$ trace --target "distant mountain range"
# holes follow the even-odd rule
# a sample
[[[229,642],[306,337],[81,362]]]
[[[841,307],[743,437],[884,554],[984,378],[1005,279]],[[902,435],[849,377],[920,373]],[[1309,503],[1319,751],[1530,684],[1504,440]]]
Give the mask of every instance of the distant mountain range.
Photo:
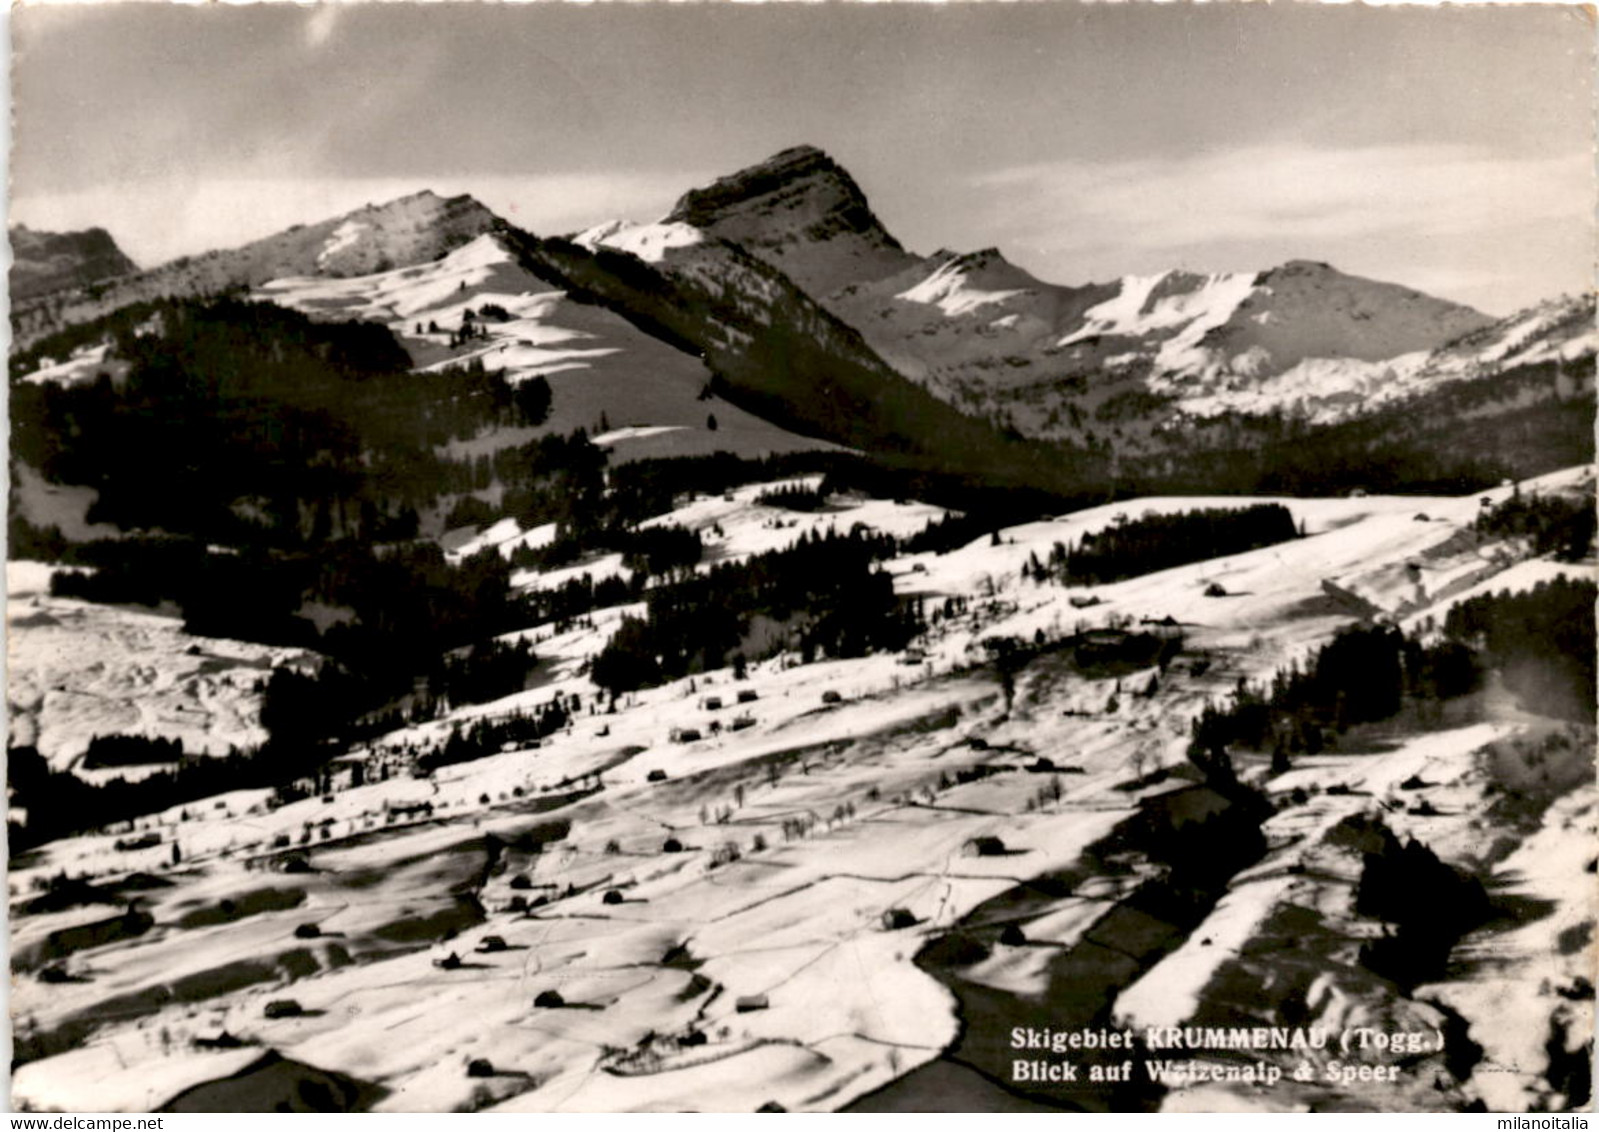
[[[310,275],[349,277],[427,262],[490,230],[498,221],[492,213],[469,196],[447,198],[425,191],[381,205],[369,205],[346,215],[310,225],[301,225],[237,248],[184,257],[143,272],[106,279],[91,286],[71,285],[14,305],[12,317],[16,344],[23,347],[50,331],[89,320],[133,302],[161,297],[195,296],[253,287],[277,278]]]
[[[950,397],[1017,399],[1015,393],[1090,374],[1184,380],[1274,378],[1309,358],[1345,358],[1373,361],[1435,347],[1492,322],[1474,310],[1389,284],[1345,276],[1325,264],[1294,262],[1257,274],[1201,275],[1178,271],[1073,287],[1044,283],[1007,261],[996,247],[963,254],[943,249],[926,258],[910,254],[882,227],[849,174],[816,149],[800,148],[686,195],[664,222],[694,226],[705,235],[737,244],[785,272],[863,336],[899,370]],[[1041,421],[1026,432],[1050,432]]]
[[[553,294],[609,309],[615,327],[676,347],[713,395],[784,430],[876,453],[886,459],[1068,493],[1131,479],[1158,488],[1195,453],[1225,453],[1226,476],[1246,482],[1281,455],[1285,435],[1377,421],[1394,412],[1420,411],[1427,427],[1394,417],[1390,431],[1443,455],[1455,415],[1513,424],[1477,455],[1531,468],[1539,462],[1528,446],[1554,428],[1580,446],[1572,402],[1591,403],[1596,333],[1593,296],[1557,298],[1503,320],[1402,286],[1343,274],[1328,264],[1297,260],[1259,272],[1204,275],[1180,271],[1072,286],[1042,282],[993,249],[913,254],[886,229],[849,173],[815,147],[798,147],[690,192],[658,223],[614,221],[568,237],[541,238],[516,229],[473,199],[423,193],[137,274],[122,270],[17,294],[12,319],[19,349],[137,300],[248,289],[270,299],[283,279],[350,279],[339,301],[320,305],[299,288],[298,305],[317,316],[383,313],[357,292],[393,287],[389,272],[420,268],[486,238],[523,277],[512,281],[500,266],[494,293]],[[693,409],[672,410],[672,421],[645,420],[621,377],[583,399],[584,413],[639,427],[683,427]],[[421,363],[436,364],[465,351],[391,313],[386,319]],[[1339,461],[1382,460],[1383,430],[1372,426]]]
[[[1596,337],[1580,328],[1592,299],[1556,300],[1498,323],[1478,311],[1397,285],[1347,275],[1324,263],[1293,261],[1262,272],[1202,275],[1180,270],[1071,287],[1043,282],[1006,260],[1000,249],[913,255],[882,226],[851,176],[819,150],[801,146],[686,195],[659,225],[605,225],[578,236],[579,242],[628,251],[674,267],[715,254],[687,249],[706,242],[726,242],[777,268],[860,335],[889,365],[954,405],[999,418],[1028,436],[1070,439],[1097,413],[1110,419],[1129,395],[1155,394],[1178,413],[1290,411],[1319,421],[1340,419],[1424,390],[1430,384],[1524,360],[1591,355]],[[1448,346],[1447,356],[1429,363],[1430,352]],[[1514,351],[1492,346],[1514,338]]]

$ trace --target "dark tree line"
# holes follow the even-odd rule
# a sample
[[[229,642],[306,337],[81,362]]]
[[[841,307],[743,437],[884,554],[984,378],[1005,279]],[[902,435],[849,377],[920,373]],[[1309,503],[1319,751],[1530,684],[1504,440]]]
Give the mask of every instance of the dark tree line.
[[[1481,534],[1497,537],[1523,537],[1529,539],[1535,554],[1551,555],[1566,561],[1577,561],[1586,556],[1591,548],[1596,530],[1595,499],[1590,495],[1567,496],[1556,494],[1523,495],[1518,488],[1504,503],[1482,510],[1473,527]]]
[[[92,736],[81,764],[86,769],[98,769],[116,766],[130,766],[181,762],[184,756],[182,739],[154,738],[142,735],[129,735],[113,734]]]
[[[526,639],[513,643],[492,640],[471,646],[459,655],[447,655],[429,679],[429,695],[452,705],[490,702],[523,691],[530,676],[537,666],[539,660]]]
[[[761,505],[802,512],[819,512],[826,504],[827,496],[821,491],[798,484],[791,484],[766,490],[756,495],[755,502]]]
[[[1344,629],[1312,656],[1305,667],[1295,664],[1277,672],[1267,687],[1253,687],[1242,681],[1230,702],[1222,706],[1208,705],[1192,723],[1191,757],[1213,763],[1226,760],[1228,746],[1274,751],[1282,759],[1295,753],[1318,753],[1331,742],[1330,736],[1354,725],[1388,719],[1399,712],[1406,697],[1439,700],[1461,696],[1477,688],[1481,671],[1472,650],[1453,640],[1430,645],[1389,625]]]
[[[1562,577],[1537,583],[1529,592],[1482,594],[1453,606],[1443,622],[1444,633],[1479,650],[1487,663],[1501,673],[1506,687],[1533,710],[1588,723],[1596,712],[1596,655],[1595,602],[1599,589],[1593,580]]]
[[[450,440],[470,437],[492,424],[539,424],[548,413],[548,388],[531,381],[515,388],[479,363],[411,374],[409,356],[385,327],[363,322],[321,323],[274,305],[226,299],[207,303],[170,301],[155,304],[143,323],[131,324],[119,315],[97,325],[123,373],[77,384],[12,382],[13,454],[54,482],[89,485],[99,494],[89,518],[129,529],[155,528],[237,546],[315,546],[337,538],[382,539],[415,524],[414,512],[460,477],[435,450]]]
[[[394,546],[377,553],[353,553],[325,564],[316,596],[326,604],[351,612],[351,618],[331,626],[320,639],[320,650],[362,671],[420,675],[442,653],[520,628],[509,586],[511,567],[493,547],[452,563],[434,543],[419,542]]]
[[[593,444],[582,429],[568,436],[547,435],[518,448],[504,449],[491,456],[492,478],[505,485],[500,511],[528,527],[555,521],[566,531],[579,534],[606,526],[605,489],[606,450]]]
[[[1591,721],[1595,712],[1595,602],[1599,589],[1593,581],[1558,578],[1523,592],[1479,595],[1453,607],[1444,621],[1442,639],[1430,641],[1423,634],[1407,634],[1390,625],[1346,628],[1315,653],[1304,667],[1296,664],[1277,672],[1268,686],[1256,687],[1241,681],[1229,704],[1208,706],[1193,720],[1190,757],[1205,767],[1225,762],[1231,746],[1272,751],[1279,761],[1299,752],[1318,753],[1331,741],[1330,736],[1352,726],[1392,718],[1409,702],[1438,702],[1478,691],[1487,672],[1496,670],[1529,709],[1562,718]]]
[[[674,525],[663,525],[622,533],[611,545],[623,554],[623,565],[636,574],[650,576],[663,576],[692,568],[699,563],[703,554],[703,543],[699,532]]]
[[[725,451],[703,456],[658,458],[634,461],[610,469],[611,504],[620,519],[636,522],[670,511],[678,498],[686,494],[719,495],[746,484],[767,482],[809,474],[850,478],[867,462],[861,457],[846,453],[810,451],[755,458],[740,457]]]
[[[194,538],[165,537],[104,540],[73,546],[66,557],[72,563],[92,567],[92,573],[58,570],[51,575],[51,594],[104,603],[156,605],[171,601],[183,612],[185,630],[196,635],[226,637],[266,644],[313,647],[318,643],[313,625],[298,615],[305,594],[312,585],[317,566],[304,554],[287,555],[256,549],[235,553],[217,550]]]
[[[961,548],[985,536],[991,536],[999,529],[993,519],[972,514],[952,513],[940,518],[929,520],[923,529],[902,541],[902,552],[909,554],[931,552],[941,554]]]
[[[873,567],[875,562],[896,552],[895,540],[856,529],[845,535],[808,533],[792,547],[713,567],[711,571],[649,590],[646,618],[627,618],[595,661],[591,675],[595,683],[614,694],[646,687],[730,663],[756,614],[792,628],[804,655],[858,656],[877,648],[900,648],[920,629],[919,612],[897,600],[891,577]]]
[[[523,627],[509,588],[511,566],[491,547],[452,564],[436,544],[424,541],[377,547],[340,544],[319,555],[220,551],[190,538],[104,540],[79,547],[73,558],[96,568],[91,574],[60,570],[51,576],[53,594],[105,602],[155,604],[171,600],[183,610],[186,631],[199,635],[309,647],[345,662],[382,671],[415,669],[418,663],[452,649]],[[334,622],[320,636],[302,609],[310,601],[335,611]]]
[[[472,495],[464,495],[453,504],[445,519],[445,530],[452,530],[465,527],[481,527],[495,522],[500,516],[498,509]]]
[[[530,712],[522,712],[453,728],[443,746],[424,755],[417,761],[420,768],[430,771],[440,767],[468,762],[498,753],[503,749],[533,744],[567,727],[569,716],[566,708],[558,698]]]
[[[13,804],[27,810],[27,824],[9,824],[9,847],[12,855],[66,835],[92,830],[233,790],[274,787],[317,772],[331,755],[325,747],[272,743],[219,756],[189,755],[170,769],[131,781],[118,777],[94,786],[70,771],[52,771],[43,757],[32,747],[14,747],[7,749],[8,785],[13,793]]]
[[[1079,542],[1071,547],[1056,543],[1047,569],[1035,559],[1029,566],[1039,581],[1053,573],[1066,584],[1101,584],[1281,543],[1300,535],[1290,511],[1281,504],[1270,503],[1234,509],[1208,508],[1173,514],[1154,514],[1085,534]]]
[[[642,575],[625,578],[613,575],[596,581],[588,573],[550,589],[533,589],[518,596],[517,603],[521,613],[520,619],[530,626],[553,622],[558,627],[564,627],[579,618],[597,610],[639,601],[644,593],[646,578]]]
[[[586,554],[615,552],[622,554],[626,568],[640,575],[662,575],[692,567],[700,561],[703,553],[703,540],[698,532],[671,524],[641,528],[628,527],[611,509],[599,518],[591,517],[578,526],[561,525],[552,541],[537,547],[522,545],[512,550],[511,561],[518,569],[549,570],[573,564]]]
[[[1356,894],[1356,911],[1398,927],[1361,945],[1360,960],[1368,968],[1408,989],[1444,976],[1449,956],[1461,936],[1487,919],[1492,908],[1481,882],[1447,865],[1433,850],[1412,838],[1403,843],[1379,820],[1367,824],[1358,832],[1364,843],[1362,871]]]

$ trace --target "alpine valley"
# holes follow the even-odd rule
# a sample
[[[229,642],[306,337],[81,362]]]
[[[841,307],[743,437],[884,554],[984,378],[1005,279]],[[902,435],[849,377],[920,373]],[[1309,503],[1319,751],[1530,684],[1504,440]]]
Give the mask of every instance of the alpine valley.
[[[799,147],[685,193],[665,217],[537,236],[468,198],[419,194],[141,271],[105,232],[13,231],[7,697],[14,1106],[32,1111],[1197,1110],[1564,1111],[1592,1102],[1595,789],[1594,296],[1556,297],[1504,318],[1306,259],[1221,275],[1182,270],[1069,285],[1041,281],[997,250],[913,252],[891,234],[851,175],[818,148]],[[1017,1049],[1016,1032],[1059,1035],[1060,1049]]]

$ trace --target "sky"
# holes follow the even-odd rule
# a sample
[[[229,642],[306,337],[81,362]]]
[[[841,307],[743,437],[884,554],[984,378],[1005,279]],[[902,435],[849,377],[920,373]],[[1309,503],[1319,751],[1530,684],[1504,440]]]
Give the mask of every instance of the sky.
[[[236,243],[426,188],[472,194],[514,223],[540,234],[570,232],[613,217],[656,219],[685,191],[798,143],[819,145],[854,174],[886,227],[915,252],[995,246],[1044,280],[1073,284],[1165,270],[1258,270],[1298,257],[1414,287],[1498,314],[1593,285],[1593,19],[1575,5],[1418,9],[1304,5],[1041,4],[376,4],[201,6],[133,3],[19,8],[12,15],[14,113],[9,220],[51,230],[104,226],[141,266]]]

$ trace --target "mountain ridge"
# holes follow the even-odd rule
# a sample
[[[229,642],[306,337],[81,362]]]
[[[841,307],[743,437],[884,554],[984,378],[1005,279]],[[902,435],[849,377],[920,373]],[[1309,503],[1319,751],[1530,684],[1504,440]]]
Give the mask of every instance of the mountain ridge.
[[[844,168],[816,146],[796,146],[683,195],[662,223],[691,225],[714,237],[736,243],[788,273],[803,289],[820,298],[845,283],[864,278],[879,278],[907,265],[915,259],[876,217],[858,184]]]
[[[1237,403],[1291,411],[1297,401],[1254,397],[1253,386],[1310,370],[1373,364],[1436,350],[1497,321],[1469,307],[1395,283],[1346,274],[1325,262],[1300,257],[1253,272],[1203,273],[1179,270],[1076,285],[1041,281],[991,246],[966,253],[943,248],[926,257],[909,251],[879,220],[852,176],[820,148],[794,146],[686,194],[658,225],[597,226],[582,239],[648,258],[670,269],[692,258],[703,273],[706,250],[684,250],[706,240],[725,240],[783,272],[832,314],[858,331],[877,356],[942,400],[1041,439],[1079,440],[1093,432],[1085,422],[1136,395],[1172,402],[1181,416],[1189,399],[1214,414],[1221,388],[1240,394]],[[1345,399],[1335,415],[1359,410]]]
[[[49,232],[19,224],[11,227],[8,233],[13,259],[8,277],[12,301],[25,300],[66,288],[85,286],[138,271],[136,263],[125,254],[108,231],[100,227],[68,232]]]
[[[158,298],[188,297],[258,286],[275,278],[309,275],[344,277],[426,262],[461,246],[504,222],[474,198],[466,194],[445,198],[427,189],[380,204],[372,204],[311,224],[302,224],[242,245],[179,258],[134,275],[124,276],[93,289],[57,292],[13,306],[13,349],[24,348],[56,329],[93,318],[133,302]]]
[[[209,293],[290,277],[345,277],[437,258],[490,231],[512,242],[532,270],[595,301],[688,354],[707,358],[735,404],[813,437],[930,457],[942,447],[989,449],[1003,463],[1070,468],[1049,478],[1059,490],[1118,478],[1118,467],[1167,463],[1185,428],[1196,421],[1285,416],[1318,425],[1336,423],[1428,393],[1434,386],[1481,378],[1522,362],[1570,361],[1592,351],[1594,336],[1581,333],[1581,305],[1513,326],[1398,284],[1347,275],[1324,262],[1300,257],[1257,272],[1202,273],[1180,269],[1077,286],[1044,282],[1010,261],[996,247],[916,255],[887,231],[846,169],[815,146],[798,146],[689,192],[656,224],[609,222],[562,240],[523,233],[468,195],[445,199],[426,191],[141,274],[98,296],[83,291],[21,308],[17,341],[148,292]],[[1038,452],[1002,454],[1001,437],[1040,442]],[[1472,353],[1476,334],[1493,357]],[[1241,433],[1225,444],[1254,444]]]

